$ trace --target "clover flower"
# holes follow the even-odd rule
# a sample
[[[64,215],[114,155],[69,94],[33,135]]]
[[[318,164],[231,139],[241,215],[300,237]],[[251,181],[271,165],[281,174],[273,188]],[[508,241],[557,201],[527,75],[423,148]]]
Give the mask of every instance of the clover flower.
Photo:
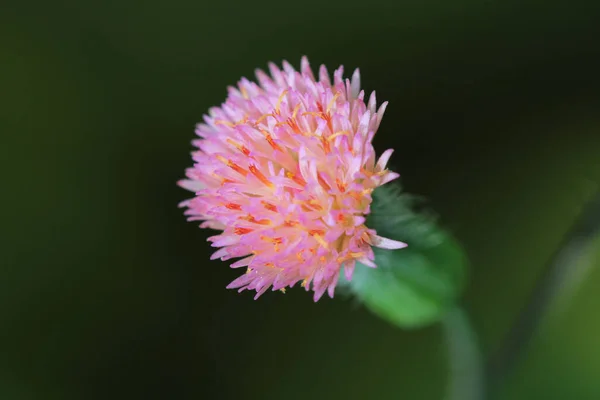
[[[350,80],[344,78],[342,65],[335,71],[332,82],[325,66],[320,67],[317,80],[311,70],[307,58],[302,57],[300,72],[284,61],[282,69],[269,63],[270,76],[260,70],[256,71],[257,83],[242,78],[236,88],[229,87],[227,100],[219,107],[212,107],[202,123],[197,125],[196,133],[200,138],[192,142],[198,150],[192,153],[195,166],[186,170],[187,179],[179,181],[180,186],[195,193],[195,197],[182,203],[190,221],[202,221],[201,227],[222,231],[208,239],[217,250],[210,259],[239,259],[230,265],[234,268],[246,267],[247,271],[227,286],[232,288],[256,290],[256,299],[270,288],[283,291],[299,282],[308,290],[313,289],[315,302],[326,292],[332,297],[342,268],[347,279],[351,281],[356,262],[375,268],[373,246],[394,249],[405,247],[404,243],[378,236],[374,230],[365,226],[366,216],[370,211],[373,190],[397,178],[398,174],[387,170],[386,166],[393,150],[386,150],[377,161],[372,141],[383,117],[387,102],[376,108],[376,99],[374,91],[366,104],[360,86],[360,75],[357,68]]]

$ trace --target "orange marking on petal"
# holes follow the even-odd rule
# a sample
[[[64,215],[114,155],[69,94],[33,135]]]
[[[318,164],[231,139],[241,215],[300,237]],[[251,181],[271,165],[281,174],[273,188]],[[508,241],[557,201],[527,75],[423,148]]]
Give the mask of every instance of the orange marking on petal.
[[[302,132],[300,129],[296,120],[297,114],[302,104],[300,103],[298,104],[297,104],[293,111],[292,116],[286,120],[287,121],[277,123],[276,126],[281,126],[286,124],[297,134],[302,134]]]
[[[330,131],[331,132],[333,133],[334,131],[332,123],[331,115],[330,117],[329,113],[327,114],[326,114],[324,118],[327,122],[327,125]]]
[[[325,232],[322,230],[316,229],[312,229],[314,230],[309,230],[308,232],[311,236],[318,235],[323,235]]]
[[[322,186],[327,190],[331,189],[330,188],[329,184],[319,175],[318,177],[318,181],[321,185]]]
[[[271,223],[272,222],[268,219],[266,219],[256,220],[254,216],[250,215],[246,215],[248,216],[241,217],[239,218],[250,222],[262,225],[270,225]]]
[[[266,139],[269,144],[274,150],[279,150],[277,151],[283,152],[283,151],[280,146],[276,143],[275,142],[271,135],[267,135],[266,138]]]
[[[305,261],[305,260],[302,255],[302,252],[297,252],[296,255],[297,259],[302,263],[306,262]]]
[[[243,85],[240,89],[240,91],[242,95],[245,98],[243,99],[248,99],[249,97],[246,89]]]
[[[299,223],[298,221],[291,221],[287,220],[284,222],[284,226],[287,227],[294,227],[300,224]]]
[[[281,237],[272,238],[267,236],[262,235],[260,238],[262,240],[272,243],[274,246],[274,250],[275,252],[279,252],[280,250],[280,245],[282,244],[283,240],[283,238]]]
[[[234,229],[234,233],[238,235],[241,235],[249,233],[253,231],[253,229],[241,227],[237,227]]]
[[[336,184],[338,188],[341,192],[345,192],[347,188],[347,187],[346,183],[342,182],[339,178],[336,178]]]
[[[326,258],[325,256],[321,256],[319,259],[320,261],[324,263],[325,261],[326,263]]]
[[[231,210],[241,210],[241,205],[233,203],[228,203],[224,206],[227,208]]]
[[[227,138],[226,141],[228,143],[235,147],[243,153],[244,155],[249,156],[250,152],[251,151],[242,144],[230,138]]]
[[[325,153],[327,154],[331,153],[331,149],[329,141],[324,137],[322,135],[321,140],[321,142]]]
[[[271,243],[277,244],[281,244],[283,242],[283,238],[282,237],[278,237],[274,238],[264,235],[262,235],[261,234],[260,239]]]
[[[312,199],[307,201],[307,203],[313,208],[319,211],[322,211],[323,209],[323,208],[319,202],[315,199]]]
[[[274,205],[263,200],[261,203],[266,209],[275,212],[277,212],[277,207]]]
[[[259,130],[265,137],[270,146],[275,150],[277,150],[283,152],[283,151],[280,146],[276,143],[271,135],[268,131],[259,128]]]
[[[225,178],[224,178],[221,183],[221,186],[225,184],[226,183],[235,183],[235,181]]]
[[[293,173],[289,171],[286,171],[285,176],[286,174],[286,177],[292,180],[302,186],[304,186],[307,184],[305,180],[300,176]]]
[[[234,170],[242,175],[246,176],[248,172],[235,163],[231,161],[229,161],[228,164],[228,166]]]
[[[323,209],[323,207],[319,204],[315,203],[311,203],[312,208],[318,211],[322,211]]]
[[[250,165],[249,168],[250,172],[258,179],[267,186],[273,189],[274,185],[274,184],[266,178],[264,174],[257,169],[255,165]]]
[[[302,133],[295,119],[288,119],[287,122],[288,124],[291,128],[296,134],[300,134]]]
[[[220,176],[213,172],[211,175],[217,179],[221,180],[221,186],[225,184],[226,183],[236,183],[236,182],[230,179],[225,178],[221,178]]]
[[[229,167],[233,169],[237,172],[244,176],[248,175],[247,174],[247,171],[242,168],[238,165],[232,161],[227,159],[224,157],[220,155],[216,155],[216,158],[220,161],[225,164]]]

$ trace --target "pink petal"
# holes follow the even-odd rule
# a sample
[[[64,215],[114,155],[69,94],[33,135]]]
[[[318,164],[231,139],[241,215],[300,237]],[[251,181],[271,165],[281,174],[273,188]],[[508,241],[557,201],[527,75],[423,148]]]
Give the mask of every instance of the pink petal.
[[[346,262],[344,266],[344,272],[346,280],[351,281],[355,267],[355,261],[353,260]]]
[[[188,180],[189,179],[186,179],[178,181],[178,185],[183,188],[192,192],[197,192],[205,188],[204,184],[198,181]]]
[[[375,268],[377,267],[375,263],[371,260],[366,257],[360,257],[362,258],[358,258],[357,261],[366,266],[371,268]]]
[[[360,77],[360,72],[358,68],[354,71],[354,72],[352,76],[351,83],[351,98],[353,99],[357,98],[358,95],[360,91],[361,82]]]
[[[390,158],[394,151],[393,149],[389,149],[383,152],[376,165],[376,170],[378,171],[384,171]]]

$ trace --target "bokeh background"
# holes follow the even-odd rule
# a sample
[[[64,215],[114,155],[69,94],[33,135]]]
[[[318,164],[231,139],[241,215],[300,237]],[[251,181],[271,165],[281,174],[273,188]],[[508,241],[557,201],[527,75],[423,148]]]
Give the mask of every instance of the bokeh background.
[[[224,288],[238,273],[217,262],[209,262],[208,234],[185,220],[176,204],[189,195],[174,185],[189,164],[194,125],[209,107],[223,102],[226,86],[271,61],[286,59],[298,66],[301,55],[308,55],[314,66],[361,68],[364,88],[391,102],[375,142],[377,150],[396,147],[392,162],[401,173],[405,191],[425,196],[444,224],[462,241],[472,263],[470,282],[462,301],[472,317],[484,356],[497,352],[540,277],[587,202],[597,194],[600,181],[600,7],[594,1],[574,0],[568,2],[443,0],[321,1],[284,2],[272,0],[240,1],[174,0],[74,1],[8,0],[0,8],[0,148],[2,236],[0,255],[0,399],[130,399],[442,399],[447,379],[447,358],[440,326],[408,331],[385,324],[353,301],[326,299],[316,304],[301,290],[267,294],[254,303],[250,293],[237,294]],[[570,294],[553,303],[509,378],[496,395],[497,399],[600,399],[600,270],[600,244],[596,240],[585,257],[592,266]]]

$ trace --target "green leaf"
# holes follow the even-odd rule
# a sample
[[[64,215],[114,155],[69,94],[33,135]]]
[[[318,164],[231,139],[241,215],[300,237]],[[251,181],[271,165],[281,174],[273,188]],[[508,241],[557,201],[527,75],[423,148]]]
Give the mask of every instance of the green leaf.
[[[462,290],[465,280],[467,260],[465,253],[454,238],[450,234],[439,227],[431,216],[413,211],[414,198],[400,193],[400,188],[389,185],[377,189],[373,194],[372,210],[366,225],[377,231],[378,235],[406,242],[408,247],[398,250],[375,249],[375,261],[378,268],[370,268],[363,265],[357,265],[352,281],[346,283],[351,291],[374,313],[398,326],[406,328],[417,328],[436,322],[454,305]]]

